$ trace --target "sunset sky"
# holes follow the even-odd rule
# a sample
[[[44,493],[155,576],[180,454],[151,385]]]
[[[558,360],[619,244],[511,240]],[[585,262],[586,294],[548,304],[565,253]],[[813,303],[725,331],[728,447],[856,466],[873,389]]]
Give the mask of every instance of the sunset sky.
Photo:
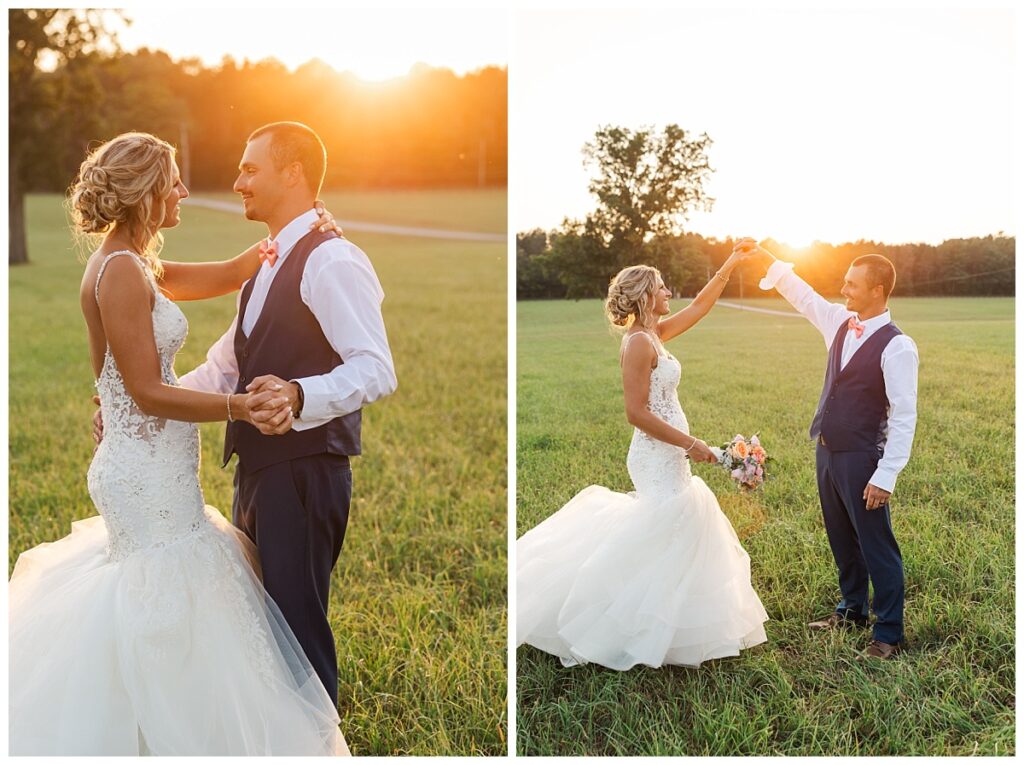
[[[291,69],[313,58],[319,58],[339,71],[350,71],[370,81],[405,75],[416,62],[449,68],[460,74],[489,65],[507,66],[507,14],[504,10],[450,9],[444,10],[253,8],[244,9],[181,9],[168,5],[155,7],[126,9],[131,26],[115,25],[122,47],[129,51],[144,47],[163,49],[175,58],[198,56],[207,65],[217,65],[225,54],[252,60],[275,57]]]
[[[642,126],[675,123],[696,134],[706,131],[715,142],[711,149],[713,212],[694,214],[686,228],[706,235],[772,237],[799,247],[816,239],[834,242],[872,238],[889,242],[941,242],[944,238],[1014,232],[1012,189],[1013,18],[1009,11],[840,11],[665,10],[523,11],[514,14],[510,108],[512,229],[555,228],[565,216],[581,217],[596,205],[586,189],[589,176],[582,164],[581,147],[600,125]]]

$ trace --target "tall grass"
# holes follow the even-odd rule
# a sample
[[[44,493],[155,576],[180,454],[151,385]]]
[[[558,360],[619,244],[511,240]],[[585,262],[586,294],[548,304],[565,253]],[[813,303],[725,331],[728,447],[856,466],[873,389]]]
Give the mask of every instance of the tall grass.
[[[354,461],[353,501],[345,547],[333,578],[330,613],[338,647],[342,728],[355,755],[497,755],[506,752],[506,250],[504,245],[352,234],[350,238],[370,256],[386,293],[384,314],[399,380],[398,393],[365,409],[363,456]],[[71,521],[96,514],[86,490],[85,473],[91,457],[92,374],[77,296],[82,267],[70,249],[68,232],[57,196],[33,196],[27,205],[31,264],[10,271],[10,569],[20,551],[67,534]],[[338,217],[360,218],[351,210],[375,210],[377,221],[502,232],[505,212],[505,192],[395,194],[392,206],[381,192],[360,203],[358,195],[327,195],[328,206]],[[235,254],[266,233],[262,227],[221,212],[186,207],[182,226],[168,232],[164,258],[184,260],[218,259]],[[193,368],[232,320],[236,298],[181,304],[190,322],[190,335],[175,364],[179,375]],[[219,468],[224,426],[204,424],[201,478],[207,501],[230,517],[232,471]],[[418,211],[411,221],[401,213],[412,206]]]
[[[833,609],[839,593],[815,489],[813,445],[805,434],[818,399],[827,352],[821,337],[805,320],[717,308],[698,327],[668,344],[683,366],[679,395],[694,433],[712,444],[757,431],[775,460],[773,480],[761,495],[741,496],[731,488],[726,474],[707,465],[694,467],[716,493],[752,559],[752,581],[770,616],[767,645],[698,668],[635,669],[622,674],[590,665],[564,670],[555,658],[526,646],[517,653],[517,752],[526,755],[881,755],[1010,754],[1014,752],[1015,673],[1014,666],[1014,300],[998,299],[896,299],[892,306],[895,321],[917,342],[920,354],[919,417],[912,460],[898,480],[892,502],[893,523],[906,568],[906,654],[891,662],[863,665],[852,660],[869,638],[868,632],[812,634],[804,623]],[[520,536],[590,483],[631,490],[625,462],[631,431],[624,418],[616,339],[604,328],[599,301],[519,303],[517,331],[517,525]],[[789,305],[771,298],[746,302],[783,311]]]

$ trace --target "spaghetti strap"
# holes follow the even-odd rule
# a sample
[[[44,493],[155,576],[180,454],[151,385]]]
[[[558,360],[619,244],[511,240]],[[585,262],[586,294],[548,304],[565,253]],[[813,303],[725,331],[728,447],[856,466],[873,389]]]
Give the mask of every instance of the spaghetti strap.
[[[99,302],[99,289],[100,281],[109,262],[115,257],[126,254],[131,256],[142,269],[145,276],[151,287],[156,291],[148,266],[142,258],[135,253],[129,250],[119,250],[107,254],[102,262],[97,274],[94,292],[94,296],[98,306]]]
[[[646,330],[637,330],[639,331],[627,333],[624,337],[620,351],[620,366],[626,348],[633,338],[638,335],[645,335],[654,348],[659,360],[663,355],[660,348],[660,340],[657,340],[651,333]]]

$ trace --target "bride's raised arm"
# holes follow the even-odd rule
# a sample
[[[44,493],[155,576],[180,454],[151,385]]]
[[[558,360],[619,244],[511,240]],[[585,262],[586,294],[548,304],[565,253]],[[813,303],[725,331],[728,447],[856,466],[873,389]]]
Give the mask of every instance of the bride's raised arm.
[[[737,265],[745,259],[746,255],[734,250],[727,260],[689,305],[685,308],[661,320],[657,325],[659,336],[664,343],[690,329],[706,316],[720,296],[729,280],[730,275]]]
[[[161,291],[174,301],[198,300],[216,297],[238,290],[260,268],[259,251],[259,241],[232,259],[222,261],[193,263],[162,260],[163,272],[157,281]],[[340,235],[344,232],[336,223],[332,214],[326,210],[322,202],[318,200],[315,207],[320,217],[310,228],[319,227],[321,231],[333,229]]]

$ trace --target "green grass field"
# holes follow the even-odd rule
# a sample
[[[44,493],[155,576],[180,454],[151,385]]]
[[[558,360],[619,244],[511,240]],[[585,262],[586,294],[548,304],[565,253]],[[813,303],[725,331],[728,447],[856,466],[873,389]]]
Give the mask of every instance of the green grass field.
[[[331,613],[338,646],[342,729],[355,755],[499,755],[507,752],[506,729],[506,463],[506,256],[506,245],[354,234],[349,237],[370,256],[386,293],[384,314],[399,381],[398,393],[367,408],[364,414],[364,455],[354,462],[354,495],[345,547],[335,573]],[[27,201],[31,264],[10,270],[10,569],[20,551],[68,534],[71,521],[95,514],[84,480],[91,455],[92,375],[77,294],[83,266],[76,258],[58,196],[33,196]],[[505,191],[446,192],[327,194],[328,207],[337,217],[470,230],[504,232]],[[266,233],[264,227],[218,211],[185,207],[181,226],[168,232],[163,256],[170,260],[213,260],[236,254]],[[235,296],[182,305],[190,322],[190,336],[175,365],[179,375],[193,368],[232,320]],[[230,517],[232,471],[219,468],[224,426],[202,425],[203,455],[201,478],[208,502]]]
[[[1014,444],[1014,301],[999,299],[897,299],[891,302],[895,321],[917,342],[920,354],[919,417],[912,460],[897,482],[892,504],[893,524],[904,556],[908,653],[893,662],[862,667],[851,659],[867,643],[868,633],[813,635],[803,623],[834,608],[839,590],[816,495],[813,445],[805,435],[820,393],[826,354],[823,339],[807,321],[717,307],[700,325],[668,345],[684,368],[679,394],[693,432],[713,445],[757,430],[775,462],[773,480],[761,495],[739,496],[722,470],[703,464],[694,467],[716,493],[751,557],[753,583],[770,616],[767,645],[698,668],[637,668],[623,674],[592,666],[563,669],[555,658],[525,645],[517,654],[517,752],[527,755],[1008,755],[1015,747]],[[624,462],[631,434],[623,410],[617,338],[608,332],[599,301],[520,302],[517,322],[517,536],[534,526],[590,483],[623,491],[632,490]],[[788,310],[782,299],[765,298],[747,303]]]

